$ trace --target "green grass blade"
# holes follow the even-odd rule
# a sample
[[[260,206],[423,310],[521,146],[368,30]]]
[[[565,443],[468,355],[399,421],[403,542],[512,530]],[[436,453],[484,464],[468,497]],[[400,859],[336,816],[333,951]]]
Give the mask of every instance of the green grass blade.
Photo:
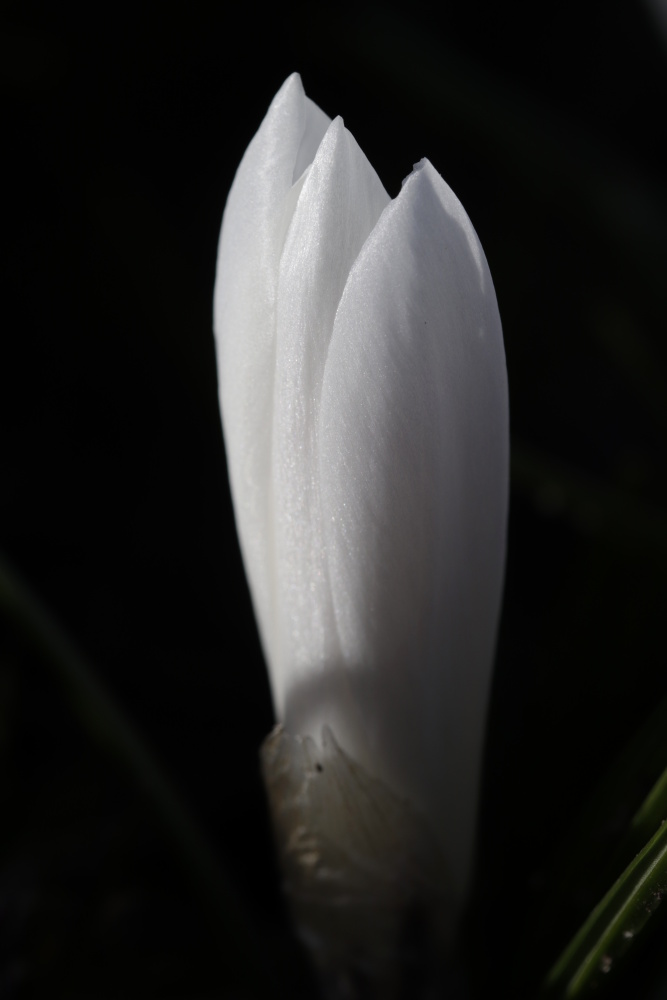
[[[544,984],[543,995],[548,997],[577,998],[600,986],[605,978],[609,976],[652,917],[667,889],[667,824],[663,823],[592,912],[551,970]]]
[[[551,964],[555,952],[560,950],[614,881],[644,847],[667,816],[667,771],[663,770],[667,754],[667,699],[660,702],[649,718],[610,766],[591,794],[584,809],[565,839],[553,863],[547,891],[538,910],[526,924],[513,973],[517,991],[533,989],[544,977],[544,968]]]

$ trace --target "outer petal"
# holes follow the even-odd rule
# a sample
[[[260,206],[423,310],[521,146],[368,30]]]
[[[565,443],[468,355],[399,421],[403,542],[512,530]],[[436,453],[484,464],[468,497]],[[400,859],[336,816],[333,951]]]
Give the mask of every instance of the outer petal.
[[[276,95],[264,120],[248,148],[239,167],[225,209],[219,247],[214,302],[214,323],[218,369],[219,393],[230,478],[241,547],[265,650],[271,619],[272,551],[269,485],[273,387],[275,363],[275,311],[280,253],[301,184],[293,185],[312,160],[330,120],[304,93],[299,76],[293,73]]]
[[[456,887],[464,892],[470,866],[485,714],[503,580],[508,484],[508,396],[502,332],[491,276],[478,238],[458,199],[428,162],[423,160],[381,218],[352,269],[337,315],[326,366],[320,415],[320,461],[321,499],[334,609],[349,689],[350,709],[344,704],[337,711],[363,721],[337,735],[349,755],[432,815],[444,837],[445,852]],[[293,699],[300,717],[291,721],[293,731],[317,735],[321,718],[306,698]]]
[[[339,665],[340,653],[327,570],[319,484],[319,412],[325,364],[337,309],[349,272],[363,245],[390,199],[376,173],[339,117],[329,127],[304,182],[285,243],[280,266],[277,306],[276,359],[272,473],[275,556],[274,590],[277,606],[274,633],[269,644],[269,662],[277,715],[284,719],[286,691],[306,679],[318,687],[319,696],[334,706],[341,704],[339,686],[346,681],[340,670],[323,677],[324,666]],[[339,732],[344,720],[327,719]]]

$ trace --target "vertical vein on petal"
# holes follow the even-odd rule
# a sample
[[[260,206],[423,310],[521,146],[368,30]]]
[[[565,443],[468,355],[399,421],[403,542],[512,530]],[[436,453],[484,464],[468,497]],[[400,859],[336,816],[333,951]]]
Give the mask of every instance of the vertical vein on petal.
[[[219,247],[214,298],[214,320],[220,401],[230,478],[240,542],[265,653],[270,661],[273,611],[272,552],[273,519],[270,477],[271,433],[275,363],[275,310],[279,259],[288,222],[289,198],[298,157],[305,163],[324,132],[329,119],[305,97],[299,76],[294,73],[278,92],[239,166],[225,209]]]
[[[481,246],[458,199],[426,160],[383,214],[352,269],[335,320],[325,375],[320,423],[323,519],[332,556],[332,591],[344,659],[354,680],[357,699],[371,724],[353,738],[363,747],[370,739],[379,774],[438,817],[455,880],[461,892],[469,870],[486,704],[502,586],[507,502],[508,432],[507,382],[501,328],[493,287]],[[340,743],[355,757],[357,745]]]
[[[323,666],[340,660],[331,600],[320,503],[318,426],[324,367],[336,309],[352,264],[388,199],[373,169],[342,122],[337,118],[329,127],[306,177],[285,243],[280,269],[274,425],[273,479],[276,490],[277,543],[276,578],[280,591],[278,678],[275,682],[279,716],[283,718],[290,692],[303,678],[319,677],[319,699],[324,700]]]

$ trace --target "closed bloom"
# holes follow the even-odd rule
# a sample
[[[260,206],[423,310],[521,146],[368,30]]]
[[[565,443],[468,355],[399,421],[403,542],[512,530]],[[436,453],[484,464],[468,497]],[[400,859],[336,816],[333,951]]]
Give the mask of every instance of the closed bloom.
[[[314,765],[322,740],[342,751],[346,762],[415,810],[439,841],[453,900],[462,901],[469,882],[484,725],[503,579],[508,486],[508,392],[502,330],[490,272],[478,238],[460,202],[427,159],[418,163],[393,201],[340,117],[331,121],[304,93],[296,73],[282,86],[242,160],[227,201],[220,240],[214,306],[221,411],[238,532],[269,673],[277,718],[292,737],[311,737],[302,761]]]

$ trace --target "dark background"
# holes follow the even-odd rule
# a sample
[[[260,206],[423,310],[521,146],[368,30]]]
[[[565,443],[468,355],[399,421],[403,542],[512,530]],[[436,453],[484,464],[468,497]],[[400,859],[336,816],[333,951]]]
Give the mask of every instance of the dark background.
[[[427,155],[465,204],[489,259],[503,320],[510,384],[513,454],[507,583],[489,728],[472,943],[479,995],[501,995],[524,962],[513,996],[529,993],[594,899],[570,900],[561,928],[540,939],[537,916],[550,901],[561,843],[598,777],[667,691],[664,647],[667,544],[666,144],[667,42],[645,5],[624,0],[546,5],[443,3],[435,21],[418,5],[373,6],[363,1],[335,9],[289,3],[269,16],[260,8],[219,4],[135,5],[130,15],[109,4],[31,14],[24,4],[3,4],[0,40],[0,100],[3,141],[2,230],[5,241],[0,377],[0,550],[65,628],[182,792],[215,848],[253,925],[259,959],[245,956],[216,922],[135,777],[85,730],[50,665],[7,616],[0,622],[0,997],[203,997],[261,995],[249,976],[253,963],[276,958],[292,996],[313,994],[282,909],[256,754],[274,720],[235,533],[218,416],[211,311],[217,241],[225,198],[243,152],[285,76],[298,69],[308,93],[329,115],[341,114],[393,196],[414,162]]]

